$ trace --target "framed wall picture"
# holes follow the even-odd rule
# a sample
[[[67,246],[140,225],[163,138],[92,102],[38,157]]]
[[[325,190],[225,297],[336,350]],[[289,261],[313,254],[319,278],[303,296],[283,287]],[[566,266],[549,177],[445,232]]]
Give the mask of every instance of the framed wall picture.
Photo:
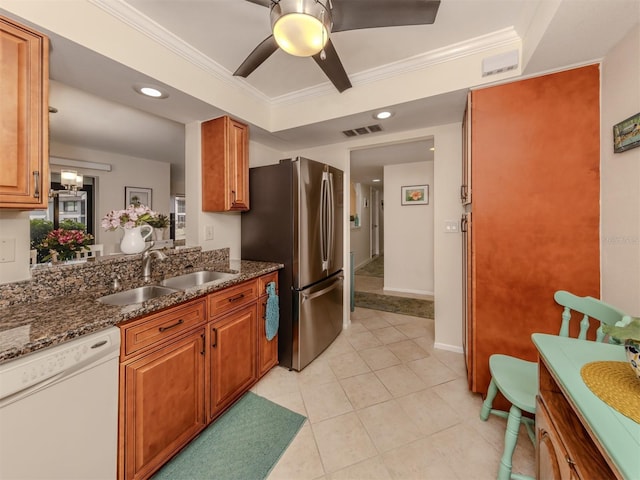
[[[614,153],[619,153],[640,146],[640,112],[632,116],[613,126]]]
[[[413,186],[401,186],[401,205],[427,205],[429,202],[429,185],[417,185]]]
[[[135,187],[131,187],[127,186],[125,188],[125,209],[130,205],[143,205],[147,207],[152,208],[152,188]]]

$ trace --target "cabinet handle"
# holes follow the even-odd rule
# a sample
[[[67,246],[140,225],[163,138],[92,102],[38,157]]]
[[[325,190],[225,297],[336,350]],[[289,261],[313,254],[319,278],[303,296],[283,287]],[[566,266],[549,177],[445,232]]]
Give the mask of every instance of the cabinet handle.
[[[235,190],[231,190],[232,198],[232,204],[235,204],[236,202],[236,194]]]
[[[206,344],[205,335],[203,334],[201,334],[202,344],[202,349],[200,353],[204,356],[205,354]]]
[[[228,299],[229,302],[233,302],[237,301],[245,297],[244,293],[242,293],[240,294],[235,296]]]
[[[38,170],[37,172],[37,170],[33,172],[34,182],[34,195],[33,193],[34,198],[40,198],[40,183],[39,179],[40,175]]]
[[[565,456],[565,460],[567,463],[568,464],[573,467],[574,466],[577,464],[570,458],[568,454],[566,455]]]
[[[461,200],[464,202],[466,200],[467,196],[467,186],[465,185],[461,185],[460,190],[460,194]]]
[[[461,232],[463,233],[467,233],[467,219],[463,214],[461,221]]]
[[[164,332],[168,330],[176,327],[184,323],[184,321],[185,320],[181,319],[179,321],[174,324],[164,327],[159,327],[159,332]]]
[[[266,301],[262,303],[262,311],[264,312],[262,318],[264,320],[266,320],[266,307],[267,303]]]
[[[212,348],[216,348],[217,344],[217,336],[218,336],[217,332],[217,328],[212,328],[212,330],[214,334],[214,340],[212,344]]]

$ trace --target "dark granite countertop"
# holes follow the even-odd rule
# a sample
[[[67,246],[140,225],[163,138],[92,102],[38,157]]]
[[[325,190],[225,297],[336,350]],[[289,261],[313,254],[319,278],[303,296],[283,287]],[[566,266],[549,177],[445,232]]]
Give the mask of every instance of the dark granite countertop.
[[[0,363],[9,361],[38,350],[63,343],[72,339],[113,326],[125,321],[151,313],[263,275],[283,268],[281,264],[267,262],[245,261],[232,261],[229,269],[238,275],[229,279],[217,281],[170,294],[141,303],[124,306],[113,306],[100,303],[96,299],[110,292],[98,289],[92,291],[82,290],[70,294],[2,307],[0,311]]]

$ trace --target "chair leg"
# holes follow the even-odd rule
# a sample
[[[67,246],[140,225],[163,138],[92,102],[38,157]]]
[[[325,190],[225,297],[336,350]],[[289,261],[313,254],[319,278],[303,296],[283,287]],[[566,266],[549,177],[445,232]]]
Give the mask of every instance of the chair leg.
[[[518,437],[522,414],[520,409],[515,406],[511,406],[508,417],[504,440],[504,449],[499,468],[497,480],[508,480],[511,478],[512,464],[512,459]]]
[[[491,413],[492,407],[493,402],[497,394],[498,390],[497,386],[492,378],[488,388],[487,395],[483,404],[481,410],[480,416],[481,420],[486,421]]]

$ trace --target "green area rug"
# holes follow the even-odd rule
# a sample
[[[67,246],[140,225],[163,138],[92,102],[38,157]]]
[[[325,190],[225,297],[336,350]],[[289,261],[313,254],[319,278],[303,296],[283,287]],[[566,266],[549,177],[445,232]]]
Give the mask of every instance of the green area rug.
[[[416,299],[387,295],[356,291],[355,294],[355,303],[356,307],[366,308],[431,319],[434,319],[434,302],[429,300]]]
[[[355,274],[358,275],[370,276],[379,277],[384,277],[384,256],[382,255],[375,258],[370,262],[355,270]]]
[[[225,480],[258,480],[265,479],[300,429],[306,418],[300,415],[248,391],[238,402],[207,428],[154,476],[152,480],[202,480],[206,479]]]

